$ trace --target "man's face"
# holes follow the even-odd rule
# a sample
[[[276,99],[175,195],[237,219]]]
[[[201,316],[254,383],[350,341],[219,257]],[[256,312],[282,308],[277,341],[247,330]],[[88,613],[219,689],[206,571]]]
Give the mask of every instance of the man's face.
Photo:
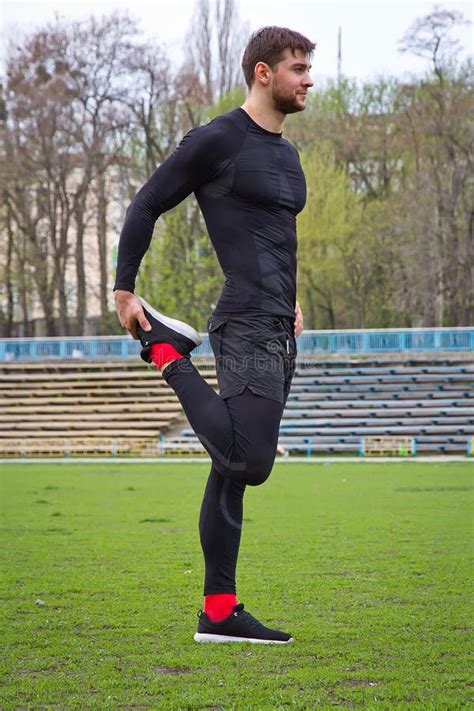
[[[285,115],[304,110],[307,92],[310,87],[314,84],[309,75],[309,71],[311,67],[308,57],[300,50],[295,50],[285,49],[283,58],[275,67],[272,73],[272,97],[275,109]]]

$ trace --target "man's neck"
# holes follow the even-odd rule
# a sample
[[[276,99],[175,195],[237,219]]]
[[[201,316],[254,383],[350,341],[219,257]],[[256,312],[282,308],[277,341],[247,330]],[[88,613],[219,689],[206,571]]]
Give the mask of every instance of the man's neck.
[[[286,115],[281,113],[270,107],[263,105],[259,102],[254,101],[250,95],[244,103],[241,108],[249,115],[252,120],[265,130],[275,133],[282,133],[283,125]]]

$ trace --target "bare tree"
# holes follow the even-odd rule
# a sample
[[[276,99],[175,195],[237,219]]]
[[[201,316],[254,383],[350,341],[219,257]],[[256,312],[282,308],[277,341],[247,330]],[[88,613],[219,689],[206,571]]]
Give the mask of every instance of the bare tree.
[[[68,158],[65,149],[65,134],[61,125],[60,110],[68,106],[68,98],[64,95],[60,83],[50,82],[51,78],[44,63],[39,60],[44,44],[44,35],[40,34],[30,41],[24,53],[9,62],[6,92],[7,118],[4,125],[4,195],[8,205],[9,229],[14,231],[19,269],[24,270],[30,265],[49,331],[55,333],[53,306],[56,295],[59,302],[59,315],[62,326],[66,331],[67,311],[65,272],[70,246],[66,239],[71,216],[71,207],[64,189],[64,177],[68,170]],[[20,262],[25,257],[27,264]]]
[[[49,332],[55,333],[54,312],[57,301],[60,333],[68,333],[72,307],[75,308],[75,328],[82,334],[85,329],[89,291],[85,262],[85,234],[96,226],[100,301],[103,322],[107,322],[109,279],[106,185],[122,160],[124,147],[132,144],[136,114],[131,109],[131,99],[139,97],[139,81],[145,60],[142,52],[142,67],[134,69],[132,58],[138,52],[140,36],[135,22],[124,16],[115,14],[105,18],[69,23],[60,20],[27,38],[23,45],[10,50],[6,91],[6,117],[4,121],[4,155],[7,165],[4,177],[4,194],[9,206],[10,227],[30,244],[25,256],[30,261]],[[75,269],[75,278],[71,279],[71,268]],[[148,47],[148,58],[153,54]]]
[[[406,184],[417,198],[411,202],[409,213],[411,223],[418,226],[417,239],[407,257],[413,259],[414,254],[427,265],[425,272],[430,274],[430,282],[424,291],[428,318],[437,325],[467,325],[474,317],[473,276],[474,264],[472,258],[473,251],[472,218],[474,192],[471,178],[474,171],[474,145],[469,117],[474,113],[474,69],[471,60],[457,66],[453,53],[457,43],[449,37],[453,27],[466,23],[456,11],[437,9],[424,18],[417,20],[401,42],[402,49],[430,59],[434,72],[418,85],[404,87],[401,117],[403,131],[415,161]],[[415,248],[424,244],[426,248],[421,252]]]
[[[216,0],[212,3],[208,0],[197,0],[191,25],[186,36],[186,48],[189,62],[195,71],[203,88],[205,99],[208,105],[221,98],[239,84],[242,84],[240,65],[242,52],[248,37],[248,25],[240,21],[235,0]]]
[[[77,180],[73,211],[76,229],[75,259],[77,296],[76,301],[76,319],[79,332],[84,332],[87,313],[87,288],[84,261],[84,237],[87,225],[87,216],[88,205],[91,201],[91,191],[98,195],[96,216],[100,282],[100,299],[102,318],[107,319],[108,266],[105,236],[106,205],[102,189],[108,169],[115,164],[117,144],[124,140],[123,133],[127,134],[130,123],[130,113],[126,104],[128,93],[133,83],[124,78],[124,70],[139,35],[136,23],[126,16],[115,13],[110,16],[99,19],[92,17],[86,22],[76,22],[63,30],[64,41],[58,49],[56,59],[62,69],[65,82],[72,99],[73,121],[70,132],[70,143],[76,150],[81,162],[80,176]]]
[[[446,68],[451,64],[459,46],[459,41],[452,37],[451,33],[454,28],[469,25],[469,23],[460,12],[436,6],[434,10],[426,16],[416,19],[399,43],[401,53],[409,53],[430,60],[435,75],[442,83]]]

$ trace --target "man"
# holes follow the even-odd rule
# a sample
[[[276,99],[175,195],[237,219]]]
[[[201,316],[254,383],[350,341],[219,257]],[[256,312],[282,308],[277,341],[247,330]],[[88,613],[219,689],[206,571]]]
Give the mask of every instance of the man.
[[[155,364],[179,398],[190,423],[213,462],[202,505],[199,526],[205,562],[204,608],[200,614],[196,642],[251,642],[284,644],[293,641],[290,634],[265,627],[237,603],[235,576],[242,524],[242,505],[245,486],[262,484],[271,472],[277,447],[279,426],[294,370],[297,337],[303,329],[302,313],[296,301],[296,215],[305,206],[306,188],[297,150],[281,136],[285,115],[304,110],[307,91],[313,84],[309,76],[310,60],[315,45],[303,35],[285,28],[265,27],[251,36],[241,63],[250,93],[243,106],[189,132],[176,149],[137,194],[127,212],[119,246],[115,299],[121,323],[143,345],[142,358]],[[192,327],[163,315],[133,293],[137,270],[151,240],[155,220],[194,191],[225,277],[222,294],[208,324],[210,342],[215,355],[220,394],[215,393],[190,362],[189,353],[201,340]]]

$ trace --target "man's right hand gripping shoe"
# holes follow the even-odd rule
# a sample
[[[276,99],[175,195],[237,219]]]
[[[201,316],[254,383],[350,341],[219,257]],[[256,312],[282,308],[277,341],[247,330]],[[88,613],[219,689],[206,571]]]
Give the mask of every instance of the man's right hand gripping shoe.
[[[220,643],[243,642],[266,644],[286,644],[294,641],[290,634],[281,631],[268,628],[261,623],[249,613],[245,611],[243,604],[237,604],[230,615],[222,620],[213,623],[205,612],[200,612],[197,632],[194,636],[195,641],[203,643]]]
[[[181,355],[188,355],[191,351],[203,342],[197,331],[189,325],[176,319],[170,318],[162,314],[149,305],[143,298],[137,297],[141,303],[146,317],[152,327],[150,331],[146,331],[137,323],[137,332],[142,346],[141,355],[142,359],[149,363],[151,362],[150,355],[151,346],[156,343],[170,343]]]

